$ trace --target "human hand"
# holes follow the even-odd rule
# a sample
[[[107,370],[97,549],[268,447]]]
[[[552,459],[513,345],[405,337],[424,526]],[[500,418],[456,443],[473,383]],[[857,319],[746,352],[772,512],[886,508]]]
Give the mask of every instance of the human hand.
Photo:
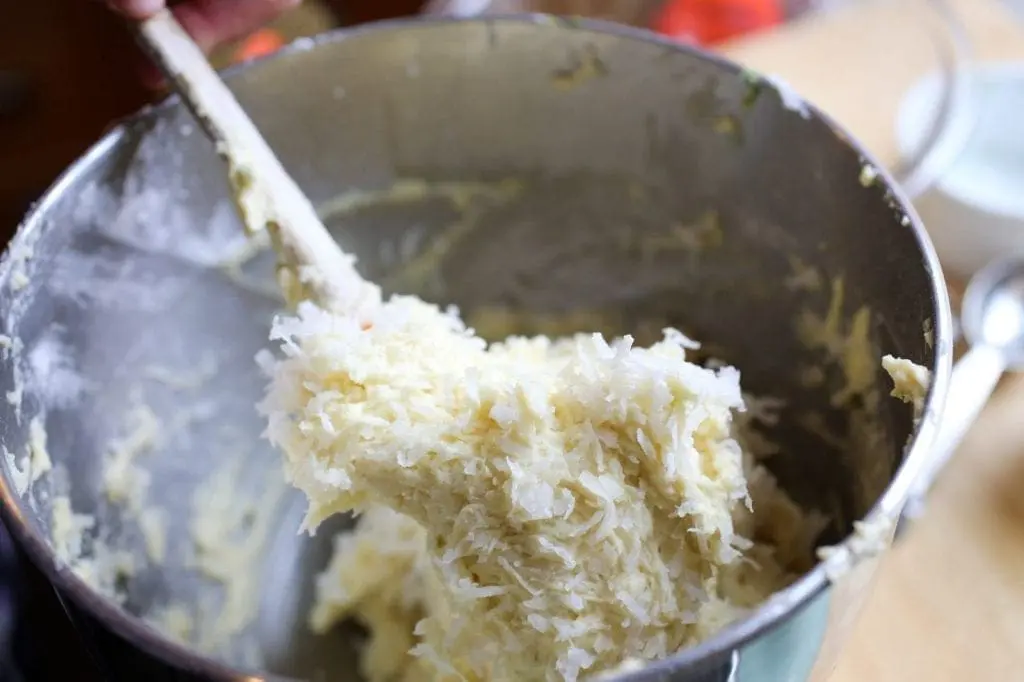
[[[241,38],[271,21],[286,10],[300,4],[301,0],[187,0],[175,5],[172,10],[177,19],[201,49],[207,52],[222,44]],[[114,10],[132,19],[141,20],[153,15],[166,6],[166,0],[106,0]]]

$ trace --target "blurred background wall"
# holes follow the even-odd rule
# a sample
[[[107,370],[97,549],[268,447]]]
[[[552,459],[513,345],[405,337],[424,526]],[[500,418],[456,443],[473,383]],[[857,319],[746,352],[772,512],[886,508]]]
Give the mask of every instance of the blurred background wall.
[[[4,0],[0,25],[0,238],[5,243],[28,207],[72,160],[84,151],[113,122],[160,96],[146,89],[139,77],[137,49],[119,19],[111,14],[99,0]],[[297,9],[284,16],[271,28],[286,40],[315,33],[336,26],[416,13],[422,3],[416,0],[308,0]],[[227,46],[212,57],[219,67],[239,58],[238,46]]]

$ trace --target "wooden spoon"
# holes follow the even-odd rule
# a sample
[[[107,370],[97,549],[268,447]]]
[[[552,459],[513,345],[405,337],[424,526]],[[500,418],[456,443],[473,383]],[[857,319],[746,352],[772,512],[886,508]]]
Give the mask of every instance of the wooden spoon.
[[[278,256],[278,281],[289,304],[293,306],[303,299],[312,298],[322,306],[346,312],[357,312],[362,306],[379,302],[379,289],[361,278],[354,268],[355,259],[340,248],[325,228],[312,204],[285,169],[248,116],[198,47],[169,11],[165,10],[138,24],[138,32],[143,45],[216,147],[219,155],[227,162],[232,196],[245,228],[250,235],[268,234]]]

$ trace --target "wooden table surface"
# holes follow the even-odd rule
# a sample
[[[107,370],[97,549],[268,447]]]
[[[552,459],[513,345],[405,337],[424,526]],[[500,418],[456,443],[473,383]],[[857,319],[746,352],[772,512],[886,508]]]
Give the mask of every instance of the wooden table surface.
[[[968,437],[934,491],[927,516],[884,560],[874,592],[831,682],[949,682],[1024,680],[1024,376],[1008,377]],[[729,46],[725,51],[748,66],[779,75],[846,126],[886,163],[897,159],[893,130],[898,99],[909,84],[936,64],[920,16],[925,10],[921,0],[872,0],[855,9],[844,10]],[[952,4],[970,32],[978,58],[989,60],[1024,59],[1024,27],[996,0],[956,0]]]

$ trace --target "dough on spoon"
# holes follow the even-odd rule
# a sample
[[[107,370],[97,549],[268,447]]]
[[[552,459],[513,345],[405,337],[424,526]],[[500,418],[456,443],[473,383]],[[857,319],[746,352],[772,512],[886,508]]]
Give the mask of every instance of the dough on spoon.
[[[365,512],[378,520],[338,568],[352,580],[334,596],[343,609],[350,590],[363,618],[376,632],[404,617],[393,595],[358,602],[368,594],[383,595],[380,584],[355,596],[361,570],[387,575],[386,562],[364,561],[376,545],[404,565],[397,575],[418,585],[405,601],[415,631],[413,654],[421,680],[571,680],[613,668],[631,659],[657,659],[701,640],[796,577],[769,542],[755,543],[749,477],[766,493],[761,501],[785,521],[816,527],[744,453],[733,432],[733,415],[744,408],[737,370],[726,366],[713,371],[686,361],[686,351],[695,345],[673,329],[650,348],[635,348],[628,337],[610,343],[597,334],[559,340],[514,338],[489,346],[464,326],[454,311],[444,311],[415,297],[397,296],[358,319],[302,303],[295,316],[276,320],[271,338],[281,343],[281,357],[262,356],[271,380],[261,409],[268,419],[267,436],[283,451],[287,479],[309,497],[308,528],[339,511]],[[422,529],[422,557],[385,551],[391,540],[409,528],[409,520]],[[767,534],[801,536],[800,554],[810,557],[813,533],[766,523]],[[390,679],[396,671],[374,672],[373,662],[364,662],[372,680]],[[380,522],[379,507],[395,512],[391,524]]]

